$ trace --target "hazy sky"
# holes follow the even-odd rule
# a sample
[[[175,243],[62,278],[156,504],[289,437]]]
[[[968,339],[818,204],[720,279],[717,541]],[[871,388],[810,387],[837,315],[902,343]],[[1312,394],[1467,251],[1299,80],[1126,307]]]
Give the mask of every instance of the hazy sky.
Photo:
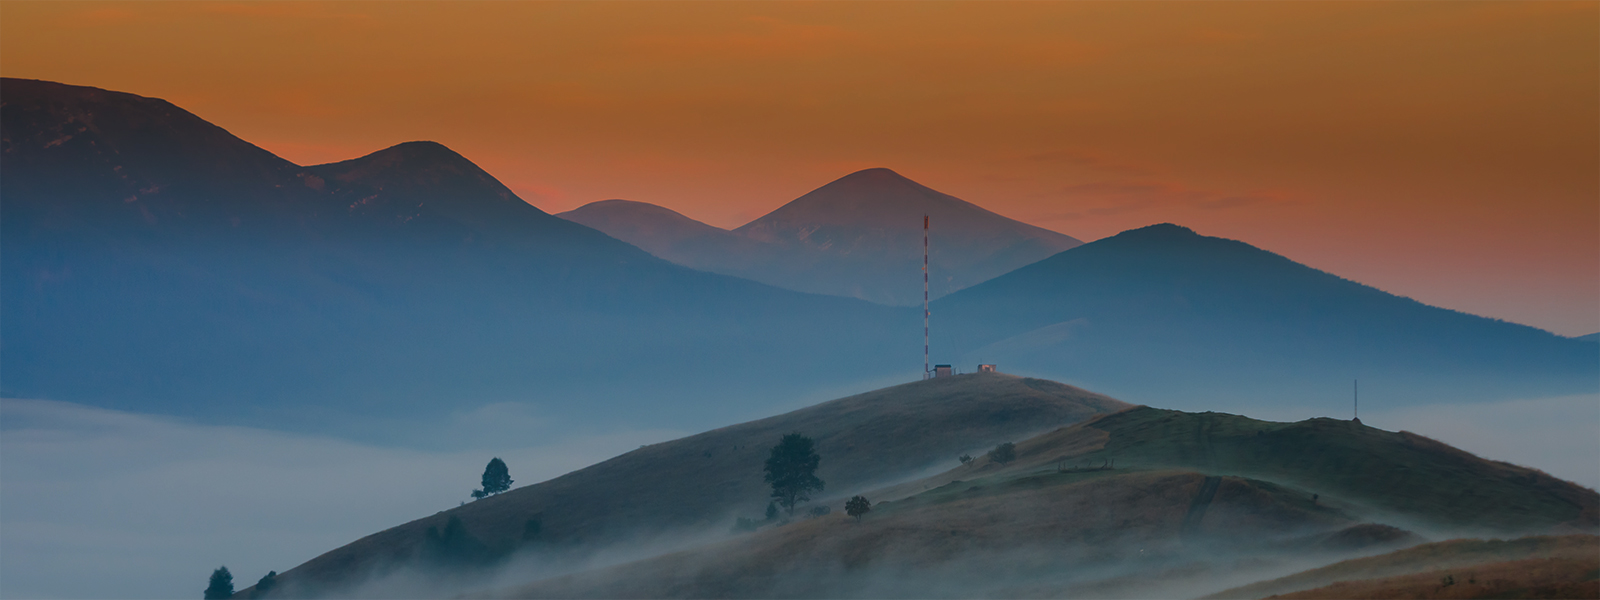
[[[1473,2],[673,3],[0,3],[0,74],[109,88],[168,99],[301,165],[352,158],[402,141],[435,139],[479,163],[530,202],[552,213],[615,197],[661,204],[718,226],[735,227],[851,170],[879,165],[1006,215],[1088,240],[1151,223],[1175,221],[1207,234],[1240,239],[1334,273],[1430,303],[1577,335],[1600,331],[1600,3]]]

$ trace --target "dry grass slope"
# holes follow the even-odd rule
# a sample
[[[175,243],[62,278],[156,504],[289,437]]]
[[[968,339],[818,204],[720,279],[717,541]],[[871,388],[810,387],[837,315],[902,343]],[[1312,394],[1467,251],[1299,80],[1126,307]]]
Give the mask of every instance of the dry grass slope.
[[[1533,536],[1510,540],[1465,539],[1426,544],[1377,556],[1355,559],[1273,580],[1228,590],[1206,598],[1260,598],[1264,597],[1321,598],[1595,598],[1600,574],[1600,538],[1592,535],[1561,536]]]
[[[538,543],[575,552],[607,542],[696,529],[726,531],[735,516],[760,517],[768,496],[761,472],[768,451],[785,432],[800,431],[815,439],[822,460],[818,474],[827,484],[828,496],[846,494],[907,477],[940,464],[953,464],[960,453],[1023,437],[1130,406],[1116,400],[1059,383],[990,373],[910,383],[827,402],[781,415],[645,447],[549,481],[527,486],[374,534],[316,558],[283,574],[284,584],[294,583],[328,591],[379,568],[411,559],[429,527],[442,527],[449,517],[458,516],[472,535],[492,547],[517,545],[527,519],[538,517],[543,524]]]

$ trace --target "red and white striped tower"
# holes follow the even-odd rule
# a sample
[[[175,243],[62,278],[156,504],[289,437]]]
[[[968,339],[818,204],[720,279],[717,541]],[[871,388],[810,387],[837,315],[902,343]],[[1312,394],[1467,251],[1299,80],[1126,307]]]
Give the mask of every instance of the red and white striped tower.
[[[928,379],[931,375],[929,355],[929,309],[928,292],[929,288],[928,281],[928,245],[929,217],[925,213],[924,220],[924,263],[923,267],[924,277],[924,309],[925,357],[924,379]]]

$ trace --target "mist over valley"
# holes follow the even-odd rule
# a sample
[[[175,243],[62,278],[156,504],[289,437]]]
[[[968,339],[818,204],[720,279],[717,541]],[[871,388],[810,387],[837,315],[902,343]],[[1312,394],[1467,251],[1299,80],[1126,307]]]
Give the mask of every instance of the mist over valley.
[[[9,76],[0,80],[0,370],[1,596],[160,597],[198,595],[203,574],[213,573],[207,598],[610,598],[1243,597],[1435,588],[1503,596],[1598,595],[1600,343],[1433,306],[1178,224],[1157,222],[1089,242],[1001,215],[880,167],[848,172],[742,226],[724,230],[647,202],[608,199],[552,216],[470,160],[438,142],[410,141],[337,163],[298,166],[163,99]]]

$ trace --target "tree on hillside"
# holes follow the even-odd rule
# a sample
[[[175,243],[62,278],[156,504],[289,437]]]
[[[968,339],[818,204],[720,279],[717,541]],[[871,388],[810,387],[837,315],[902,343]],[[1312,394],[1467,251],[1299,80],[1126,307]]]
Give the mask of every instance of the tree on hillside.
[[[1016,459],[1015,443],[1007,442],[998,445],[987,454],[991,461],[1004,465]]]
[[[792,516],[796,503],[809,501],[811,492],[824,490],[824,482],[814,475],[821,459],[814,451],[813,440],[795,431],[783,436],[778,444],[771,449],[770,455],[765,464],[765,481],[772,486],[771,497]]]
[[[277,575],[275,571],[269,571],[269,573],[261,578],[256,584],[252,598],[266,598],[268,593],[276,586],[276,579]]]
[[[482,488],[473,491],[472,496],[477,499],[497,494],[508,490],[513,481],[510,477],[506,463],[496,456],[488,464],[481,480]]]
[[[210,575],[209,585],[204,592],[204,600],[223,600],[231,597],[234,593],[233,578],[226,566],[221,566]]]
[[[971,455],[963,453],[958,459],[961,464],[965,466],[972,462],[974,460]]]
[[[871,510],[871,503],[863,496],[857,495],[848,500],[845,506],[847,515],[853,517],[859,522],[863,516]]]

